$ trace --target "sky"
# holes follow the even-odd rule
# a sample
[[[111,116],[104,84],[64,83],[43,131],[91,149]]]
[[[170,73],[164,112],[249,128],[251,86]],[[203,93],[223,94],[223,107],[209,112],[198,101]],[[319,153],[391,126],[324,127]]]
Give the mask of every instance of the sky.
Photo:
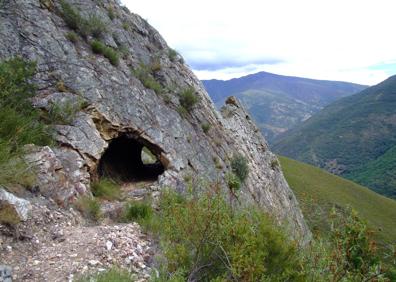
[[[198,1],[178,0],[121,0],[131,12],[139,14],[160,32],[170,46],[178,51],[200,79],[221,79],[225,80],[261,71],[265,71],[283,75],[288,75],[318,79],[347,81],[369,85],[377,84],[390,76],[396,74],[396,38],[395,34],[396,18],[396,0],[266,0],[202,0]]]

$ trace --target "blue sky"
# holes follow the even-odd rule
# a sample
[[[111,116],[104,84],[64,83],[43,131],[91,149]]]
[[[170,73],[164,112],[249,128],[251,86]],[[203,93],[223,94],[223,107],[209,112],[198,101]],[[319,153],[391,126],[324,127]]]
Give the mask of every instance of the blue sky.
[[[319,0],[207,0],[196,1],[176,0],[161,1],[157,0],[123,0],[122,2],[133,12],[142,16],[161,33],[170,46],[179,51],[200,79],[229,79],[260,71],[320,79],[339,80],[373,85],[396,73],[396,37],[394,36],[396,1],[390,0],[331,0],[327,1]]]

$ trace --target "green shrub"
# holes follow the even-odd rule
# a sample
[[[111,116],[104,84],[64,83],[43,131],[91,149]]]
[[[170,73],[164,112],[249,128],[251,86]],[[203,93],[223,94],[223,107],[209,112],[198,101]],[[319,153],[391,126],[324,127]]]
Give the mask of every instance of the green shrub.
[[[116,16],[114,9],[111,7],[109,7],[108,10],[108,15],[111,20],[113,20],[117,17]]]
[[[154,73],[160,71],[162,67],[161,64],[160,60],[159,58],[155,58],[153,62],[150,65],[150,69],[152,73]]]
[[[304,270],[309,278],[309,281],[392,281],[390,277],[395,268],[395,264],[389,266],[380,260],[377,251],[376,243],[372,239],[372,232],[367,229],[367,225],[361,220],[353,210],[341,213],[333,209],[330,220],[331,228],[329,239],[324,240],[320,238],[313,242],[308,250],[304,253],[305,257],[303,262]]]
[[[231,165],[233,173],[240,179],[241,183],[245,183],[244,182],[248,176],[249,170],[248,164],[246,159],[243,155],[239,154],[235,154],[231,160]]]
[[[279,167],[279,161],[277,159],[273,159],[273,161],[272,159],[270,165],[273,170],[274,170]]]
[[[230,190],[234,192],[238,191],[240,189],[241,185],[241,181],[234,173],[230,172],[226,174],[226,178],[227,184]]]
[[[117,52],[113,48],[109,47],[107,47],[103,55],[109,60],[112,65],[117,66],[119,65],[119,56]]]
[[[186,118],[188,117],[188,112],[184,107],[180,105],[180,106],[177,107],[177,111],[181,117]]]
[[[67,92],[67,88],[64,83],[64,81],[60,80],[56,83],[56,87],[57,91],[62,92]]]
[[[78,10],[64,0],[61,0],[60,3],[62,11],[62,16],[69,28],[70,28],[76,31],[80,31],[82,25],[85,25],[84,20],[81,16]]]
[[[205,134],[208,133],[211,127],[212,126],[208,123],[205,123],[201,125],[201,127],[203,131]]]
[[[26,144],[47,145],[51,145],[53,142],[51,134],[51,128],[40,119],[40,112],[33,107],[29,99],[35,95],[35,86],[29,82],[35,73],[35,63],[27,62],[20,58],[14,58],[0,62],[0,183],[2,185],[15,183],[27,186],[33,185],[34,179],[34,174],[31,168],[23,161],[24,147]]]
[[[107,27],[105,23],[97,16],[95,15],[91,15],[88,19],[85,24],[88,32],[90,34],[95,38],[99,39],[102,38],[107,31]]]
[[[164,282],[175,276],[182,281],[295,281],[301,277],[298,253],[295,244],[289,241],[285,235],[279,230],[265,214],[253,208],[246,210],[234,210],[228,205],[220,194],[208,192],[198,196],[188,195],[185,199],[173,192],[164,192],[160,202],[160,210],[154,221],[156,233],[159,237],[165,258],[161,275]]]
[[[126,270],[113,267],[113,268],[104,272],[99,273],[95,274],[87,275],[79,279],[77,279],[77,282],[129,282],[134,281],[134,278],[132,274],[131,274]]]
[[[90,44],[91,44],[91,48],[94,53],[103,55],[109,60],[112,65],[117,66],[118,66],[119,62],[119,57],[117,52],[112,48],[107,46],[101,42],[97,40],[93,40]]]
[[[94,40],[90,43],[92,51],[97,54],[103,54],[105,51],[106,47],[107,46],[98,40]]]
[[[66,38],[73,43],[79,42],[78,41],[78,36],[74,31],[70,31],[72,32],[68,32],[66,35]]]
[[[189,87],[180,93],[179,101],[182,107],[184,107],[187,111],[191,111],[196,103],[198,103],[200,99],[199,98],[196,94],[195,91],[195,89],[191,87]]]
[[[136,221],[141,222],[150,220],[152,216],[153,210],[150,204],[146,202],[138,201],[134,201],[136,202],[130,202],[125,205],[124,211],[122,216],[122,220],[127,222]]]
[[[79,111],[83,108],[85,102],[81,101],[76,102],[78,103],[73,103],[73,102],[69,100],[64,102],[58,103],[53,103],[50,108],[47,114],[47,119],[53,123],[53,124],[64,125],[71,125],[75,119]]]
[[[115,200],[120,198],[120,188],[118,184],[108,179],[101,179],[100,181],[94,182],[91,185],[91,191],[94,196],[97,197],[104,199],[111,200]]]
[[[60,1],[61,9],[61,14],[63,18],[68,26],[70,28],[77,32],[85,38],[90,35],[96,38],[102,38],[107,31],[106,25],[99,17],[95,15],[91,15],[88,19],[84,18],[77,9],[70,4],[63,0]]]
[[[163,92],[163,88],[160,83],[157,82],[152,76],[150,72],[150,68],[147,66],[143,64],[141,64],[139,68],[133,71],[133,73],[141,82],[146,88],[154,90],[157,94],[162,94]]]
[[[101,217],[100,203],[96,198],[88,196],[82,196],[84,197],[79,198],[75,203],[76,208],[86,217],[96,221],[100,219]]]
[[[178,52],[175,50],[171,48],[169,48],[168,55],[169,59],[173,62],[175,62],[178,56]]]

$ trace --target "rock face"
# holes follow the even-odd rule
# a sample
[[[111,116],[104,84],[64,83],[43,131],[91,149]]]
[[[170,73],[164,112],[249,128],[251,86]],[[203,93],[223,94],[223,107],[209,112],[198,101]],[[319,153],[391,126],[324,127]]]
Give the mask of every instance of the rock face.
[[[4,221],[3,223],[15,224],[28,219],[29,211],[30,213],[31,207],[29,201],[19,198],[8,192],[4,189],[0,187],[0,218]]]
[[[174,53],[158,33],[143,19],[120,6],[114,0],[92,1],[73,0],[67,1],[86,19],[99,19],[104,24],[100,33],[95,35],[103,44],[116,50],[121,56],[118,64],[113,65],[102,55],[93,53],[90,45],[94,39],[90,34],[70,39],[71,30],[64,20],[65,16],[58,1],[21,0],[17,1],[0,1],[0,59],[17,56],[36,61],[38,70],[34,80],[38,87],[38,94],[34,101],[35,106],[49,112],[55,105],[73,105],[76,109],[67,121],[56,126],[56,136],[59,146],[53,149],[43,148],[32,155],[31,159],[40,163],[40,175],[46,175],[45,168],[50,172],[51,185],[57,190],[47,194],[59,203],[66,204],[79,194],[87,192],[90,181],[107,174],[106,169],[122,177],[129,173],[136,173],[136,179],[156,178],[151,188],[156,191],[167,185],[181,191],[185,189],[184,179],[191,175],[211,181],[223,181],[225,175],[230,169],[230,160],[235,153],[243,153],[248,161],[250,173],[241,192],[242,204],[250,202],[255,203],[272,214],[280,221],[287,221],[294,237],[305,241],[311,237],[295,198],[284,178],[276,158],[269,150],[267,144],[238,102],[230,99],[221,114],[216,109],[200,82],[185,64],[180,56]],[[155,171],[150,167],[143,165],[138,153],[144,146],[160,161]],[[180,104],[180,94],[191,88],[200,101],[187,110]],[[116,144],[125,144],[110,151],[112,155],[101,161],[108,148]],[[47,190],[45,180],[41,178],[40,189],[45,195]],[[136,166],[138,173],[132,171]],[[121,139],[131,140],[125,143]]]

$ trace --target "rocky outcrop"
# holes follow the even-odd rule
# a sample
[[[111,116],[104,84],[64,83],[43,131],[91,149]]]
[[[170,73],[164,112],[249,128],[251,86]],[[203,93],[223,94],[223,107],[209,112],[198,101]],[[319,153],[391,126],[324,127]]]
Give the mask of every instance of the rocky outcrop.
[[[306,227],[294,194],[289,188],[281,170],[280,164],[276,156],[270,151],[267,143],[260,132],[259,128],[253,123],[249,115],[234,97],[229,97],[226,101],[226,105],[221,109],[221,113],[224,119],[224,125],[234,141],[234,145],[238,147],[240,153],[248,159],[250,171],[249,176],[241,193],[242,202],[255,203],[259,206],[263,207],[273,214],[278,214],[278,219],[282,219],[287,222],[286,226],[289,227],[291,232],[296,228],[303,231]]]
[[[8,192],[0,186],[0,215],[1,223],[16,224],[22,221],[26,221],[28,219],[29,213],[31,210],[31,206],[28,200],[19,198]]]
[[[59,2],[34,0],[12,1],[0,1],[0,58],[19,56],[36,61],[38,70],[34,80],[38,87],[38,94],[33,103],[45,111],[51,111],[55,105],[70,105],[75,109],[56,128],[56,136],[59,146],[53,149],[45,148],[38,150],[30,159],[40,164],[39,185],[42,193],[55,198],[58,203],[66,204],[79,194],[88,191],[89,181],[102,176],[107,166],[120,175],[130,168],[121,166],[136,166],[145,170],[137,153],[144,145],[157,158],[164,171],[150,187],[156,191],[167,185],[181,191],[185,189],[185,178],[192,175],[211,181],[223,181],[225,175],[230,169],[230,160],[236,152],[245,154],[251,172],[241,192],[241,204],[251,202],[268,211],[280,221],[288,221],[293,236],[304,241],[311,237],[295,198],[284,178],[276,158],[269,150],[267,144],[238,102],[231,99],[221,114],[217,112],[199,80],[150,25],[140,17],[119,6],[115,0],[92,1],[71,0],[67,1],[88,21],[94,17],[104,24],[100,33],[95,35],[103,44],[116,50],[120,56],[119,64],[112,64],[102,55],[93,53],[90,46],[94,38],[90,34],[70,36],[71,28],[64,21],[65,17]],[[103,165],[102,158],[110,144],[119,138],[133,140],[131,160],[125,160],[123,154],[119,152],[106,159],[116,163]],[[180,103],[180,94],[191,88],[200,101],[188,109]],[[49,171],[50,179],[47,184],[40,176],[47,174],[45,169]],[[142,171],[150,176],[151,171]],[[49,186],[56,190],[50,192]],[[228,191],[225,184],[224,191]]]

